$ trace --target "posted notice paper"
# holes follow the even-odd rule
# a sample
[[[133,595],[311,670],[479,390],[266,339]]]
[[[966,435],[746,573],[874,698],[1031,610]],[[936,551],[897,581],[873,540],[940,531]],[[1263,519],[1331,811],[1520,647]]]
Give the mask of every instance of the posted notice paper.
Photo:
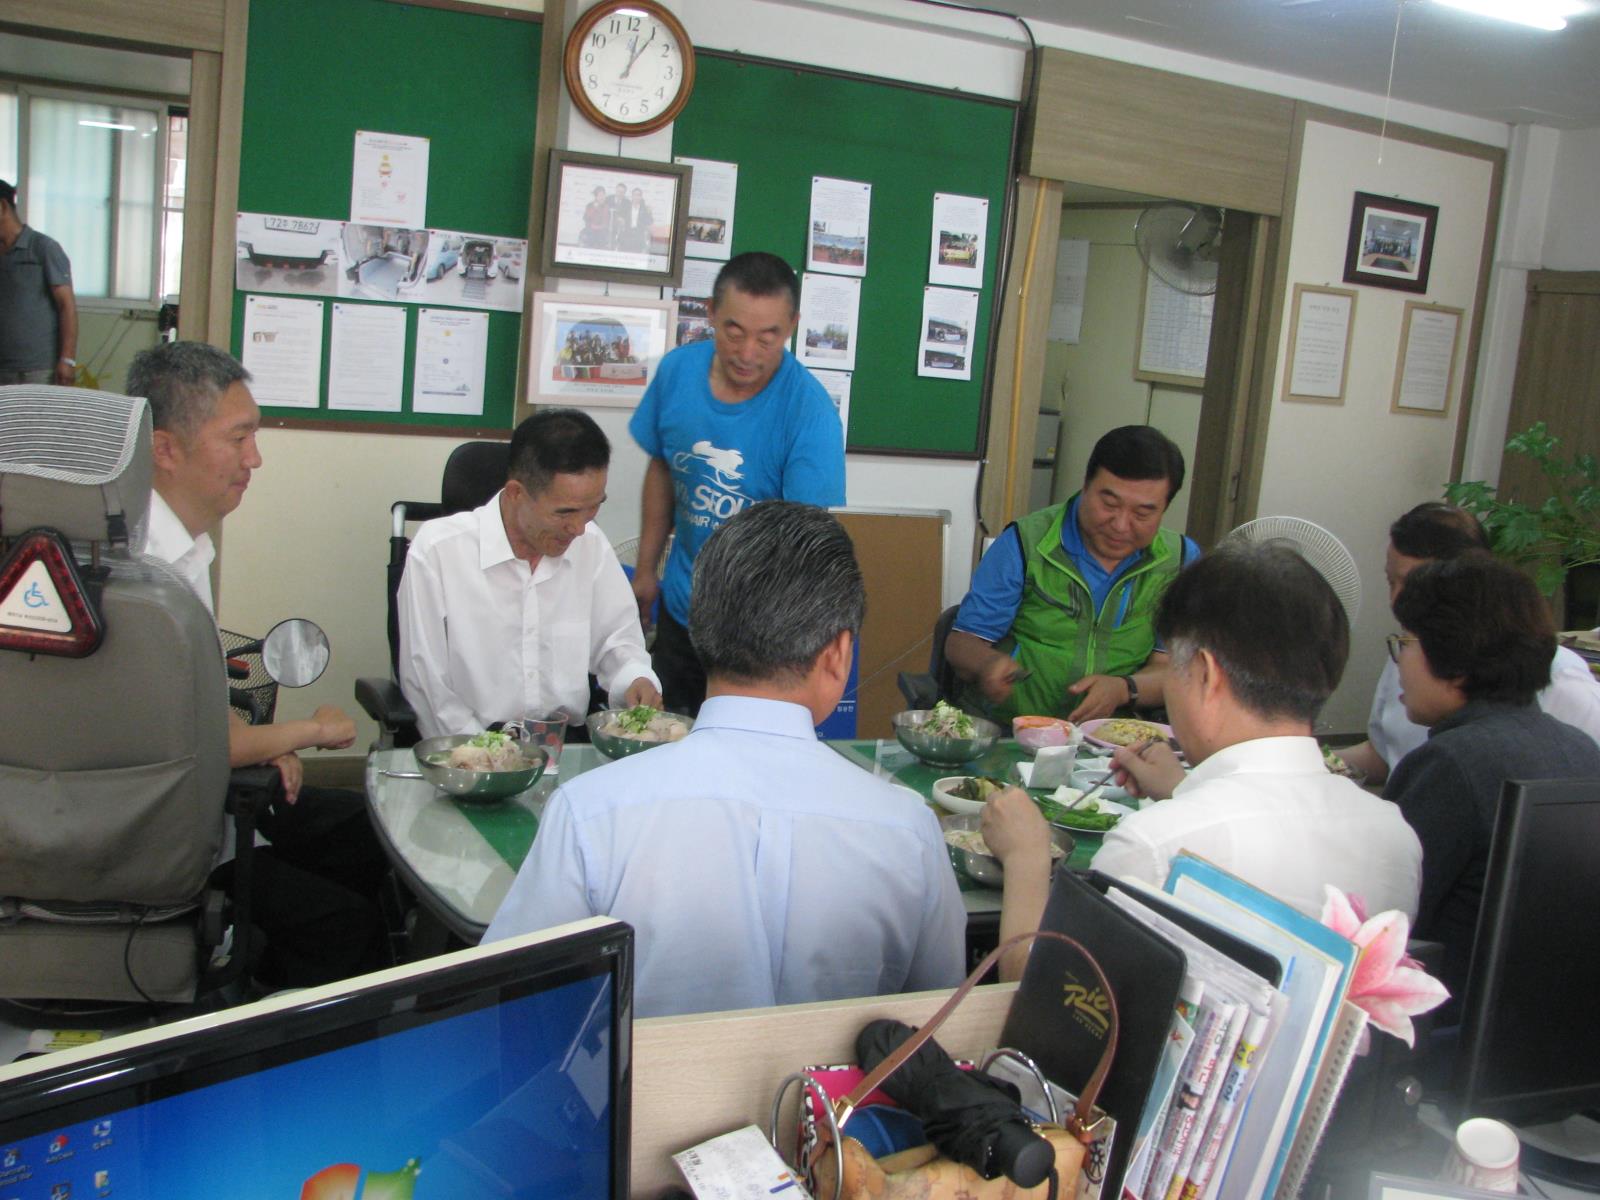
[[[828,394],[834,405],[839,416],[846,444],[848,444],[848,431],[850,398],[852,375],[847,371],[815,370],[812,373]]]
[[[423,308],[419,310],[413,374],[412,411],[419,413],[444,413],[479,416],[483,414],[488,318],[486,313]]]
[[[332,312],[328,396],[328,407],[334,409],[398,412],[402,409],[406,308],[395,306],[334,303]]]
[[[1070,344],[1079,344],[1088,270],[1090,243],[1088,239],[1064,239],[1058,244],[1056,275],[1047,339]]]
[[[871,183],[813,176],[806,263],[806,269],[859,277],[865,276],[872,187]]]
[[[932,233],[928,279],[930,284],[977,289],[982,287],[985,244],[989,202],[986,198],[937,193],[934,197]]]
[[[807,367],[850,371],[854,369],[855,363],[861,279],[807,272],[802,279],[801,306],[797,338],[796,357]]]
[[[321,374],[323,301],[247,294],[244,313],[242,363],[252,376],[251,392],[261,406],[318,408]]]
[[[738,170],[736,163],[679,156],[674,161],[692,167],[685,250],[686,256],[727,261],[731,255]]]
[[[428,180],[429,138],[360,130],[355,133],[351,192],[350,222],[419,229],[426,227],[426,207]]]
[[[925,288],[917,372],[919,376],[968,380],[972,378],[971,357],[978,311],[979,292],[930,286]]]

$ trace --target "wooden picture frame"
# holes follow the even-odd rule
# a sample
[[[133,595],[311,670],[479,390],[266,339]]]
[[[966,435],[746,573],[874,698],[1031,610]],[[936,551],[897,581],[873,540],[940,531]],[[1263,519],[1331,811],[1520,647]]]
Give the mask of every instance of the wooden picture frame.
[[[681,277],[686,235],[692,168],[686,164],[609,157],[552,149],[540,263],[544,276],[675,286]]]
[[[1464,317],[1464,308],[1407,301],[1403,315],[1391,405],[1391,412],[1420,414],[1435,417],[1448,417],[1450,410],[1450,399],[1456,376],[1456,362]]]
[[[1358,293],[1352,290],[1296,283],[1293,293],[1283,387],[1285,400],[1323,404],[1342,405],[1345,397],[1355,309]]]
[[[1439,207],[1360,191],[1354,195],[1343,277],[1344,282],[1418,293],[1426,293],[1437,229]]]
[[[653,377],[662,357],[672,348],[676,319],[675,301],[542,292],[535,293],[526,403],[587,406],[636,407]]]

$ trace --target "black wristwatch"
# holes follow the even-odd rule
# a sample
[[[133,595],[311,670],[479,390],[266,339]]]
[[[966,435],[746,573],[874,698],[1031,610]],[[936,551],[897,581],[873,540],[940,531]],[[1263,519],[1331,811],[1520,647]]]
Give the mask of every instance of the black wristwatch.
[[[1138,699],[1139,693],[1138,685],[1134,676],[1132,674],[1119,677],[1125,682],[1128,692],[1128,699],[1127,703],[1130,707],[1135,705]]]

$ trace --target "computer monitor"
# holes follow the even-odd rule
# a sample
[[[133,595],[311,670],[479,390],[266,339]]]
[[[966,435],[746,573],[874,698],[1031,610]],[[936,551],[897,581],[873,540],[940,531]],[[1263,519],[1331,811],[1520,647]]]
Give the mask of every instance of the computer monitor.
[[[587,1197],[622,1200],[628,1195],[631,1021],[632,930],[621,922],[593,919],[154,1029],[0,1068],[0,1196],[8,1200],[187,1200],[232,1195],[308,1200],[428,1200],[432,1197]]]
[[[1464,998],[1452,1100],[1460,1115],[1493,1117],[1519,1124],[1558,1119],[1600,1104],[1600,1024],[1593,1003],[1600,988],[1600,780],[1507,782],[1503,789],[1490,852],[1484,892]]]

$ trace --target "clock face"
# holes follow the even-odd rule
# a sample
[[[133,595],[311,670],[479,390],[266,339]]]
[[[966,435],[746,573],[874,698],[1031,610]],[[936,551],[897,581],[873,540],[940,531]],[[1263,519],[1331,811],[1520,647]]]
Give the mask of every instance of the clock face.
[[[604,1],[587,12],[574,28],[565,53],[567,81],[575,103],[591,121],[614,132],[633,134],[649,132],[670,122],[686,101],[693,81],[693,51],[681,27],[671,14],[651,3],[608,3]]]

